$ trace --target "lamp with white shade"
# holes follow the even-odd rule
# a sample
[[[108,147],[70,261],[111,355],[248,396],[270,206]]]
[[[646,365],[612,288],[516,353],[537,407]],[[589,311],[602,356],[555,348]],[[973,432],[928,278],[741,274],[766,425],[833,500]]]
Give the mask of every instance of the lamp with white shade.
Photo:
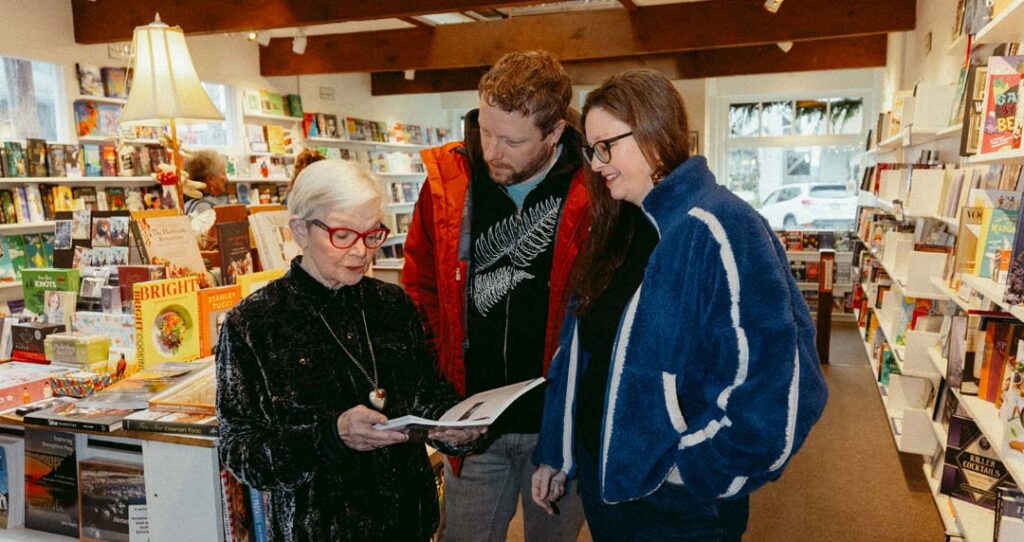
[[[182,29],[176,26],[171,27],[161,21],[158,13],[154,22],[144,26],[136,27],[134,31],[130,65],[132,85],[120,118],[120,124],[130,126],[142,125],[159,126],[170,125],[175,170],[178,181],[178,201],[180,208],[184,209],[181,167],[182,161],[176,131],[176,123],[200,123],[224,119],[204,89],[192,63]]]

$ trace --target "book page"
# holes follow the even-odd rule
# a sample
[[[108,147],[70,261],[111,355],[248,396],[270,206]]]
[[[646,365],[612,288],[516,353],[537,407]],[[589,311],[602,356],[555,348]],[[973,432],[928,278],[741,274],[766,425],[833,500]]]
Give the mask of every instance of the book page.
[[[438,421],[430,420],[410,415],[390,420],[387,424],[378,424],[373,427],[379,430],[420,429],[447,427],[474,427],[490,425],[513,403],[523,395],[546,381],[542,376],[538,378],[478,393],[462,401],[450,409]]]

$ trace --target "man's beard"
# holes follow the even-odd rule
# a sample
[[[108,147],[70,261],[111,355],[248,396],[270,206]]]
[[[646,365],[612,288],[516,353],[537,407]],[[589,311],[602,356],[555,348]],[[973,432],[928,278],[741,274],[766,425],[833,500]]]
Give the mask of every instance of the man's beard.
[[[512,170],[510,174],[506,173],[506,177],[499,179],[495,174],[495,170],[489,162],[487,165],[491,179],[497,184],[504,186],[510,186],[522,183],[539,173],[542,168],[547,165],[554,151],[553,147],[548,149],[550,152],[539,155],[525,167],[520,170]],[[505,168],[501,168],[502,172],[510,172]]]

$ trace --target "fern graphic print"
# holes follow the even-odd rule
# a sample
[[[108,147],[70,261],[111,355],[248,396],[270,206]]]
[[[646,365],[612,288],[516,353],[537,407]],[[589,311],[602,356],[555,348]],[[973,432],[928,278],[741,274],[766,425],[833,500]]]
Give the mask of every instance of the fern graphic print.
[[[545,252],[553,240],[563,198],[552,196],[536,204],[518,215],[508,217],[492,225],[474,243],[473,257],[475,272],[473,287],[473,301],[478,312],[486,317],[491,309],[499,303],[522,281],[535,277],[525,270],[537,256]]]

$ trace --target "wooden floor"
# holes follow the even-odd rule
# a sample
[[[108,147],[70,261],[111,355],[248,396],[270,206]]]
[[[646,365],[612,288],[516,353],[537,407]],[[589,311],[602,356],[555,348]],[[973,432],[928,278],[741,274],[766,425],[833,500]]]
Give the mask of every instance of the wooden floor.
[[[830,391],[830,399],[823,417],[779,481],[764,487],[752,496],[750,524],[745,542],[863,542],[867,541],[920,542],[943,542],[944,530],[920,467],[922,457],[899,454],[895,447],[856,326],[835,324],[832,335],[831,364],[823,369]],[[510,529],[508,541],[523,541],[521,517],[517,515]],[[590,541],[589,532],[584,531],[578,540]]]

